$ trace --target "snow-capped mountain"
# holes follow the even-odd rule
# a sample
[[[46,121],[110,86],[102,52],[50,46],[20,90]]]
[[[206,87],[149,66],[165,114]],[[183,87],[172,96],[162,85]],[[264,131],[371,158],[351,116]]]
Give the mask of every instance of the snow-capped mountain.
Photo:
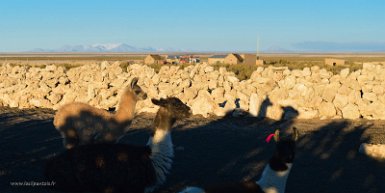
[[[140,48],[136,47],[123,43],[119,43],[117,44],[103,44],[83,45],[68,45],[61,47],[57,49],[47,49],[37,48],[31,51],[36,52],[151,52],[164,51],[150,47],[144,48]]]

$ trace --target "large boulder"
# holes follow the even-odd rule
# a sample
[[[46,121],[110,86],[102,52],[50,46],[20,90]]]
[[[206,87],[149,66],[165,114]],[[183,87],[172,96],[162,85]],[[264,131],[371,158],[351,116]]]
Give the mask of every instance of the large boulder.
[[[62,100],[62,96],[61,94],[51,93],[52,94],[48,95],[47,99],[54,105],[55,105],[60,102],[61,98]]]
[[[309,76],[311,76],[312,73],[309,67],[305,67],[302,71],[302,75],[306,77]]]
[[[272,105],[267,107],[266,116],[268,118],[275,120],[280,120],[282,117],[284,112],[281,106],[279,105],[274,104]],[[262,111],[264,107],[263,105],[262,105],[261,106]],[[263,116],[263,113],[262,114]]]
[[[190,88],[185,88],[183,91],[184,97],[183,97],[185,101],[189,101],[194,99],[198,94],[198,89],[197,89],[194,87],[188,87]]]
[[[334,97],[333,103],[338,109],[342,109],[344,107],[348,104],[349,100],[348,96],[339,94],[336,94],[335,99]]]
[[[40,99],[34,98],[29,101],[29,102],[32,106],[36,107],[45,108],[51,108],[52,106],[52,104],[46,99]]]
[[[335,116],[336,114],[336,110],[334,105],[332,104],[334,103],[328,102],[322,102],[319,107],[319,114],[321,117],[325,117],[330,118]]]
[[[350,69],[349,68],[345,68],[341,70],[340,73],[341,78],[345,78],[349,75]]]
[[[253,116],[258,116],[259,114],[260,107],[261,103],[261,101],[258,95],[259,94],[253,93],[250,95],[249,104],[249,113]]]
[[[343,118],[348,119],[356,119],[360,118],[360,113],[357,105],[351,104],[349,104],[345,106],[342,110],[342,114]]]
[[[293,76],[287,76],[286,78],[278,82],[278,85],[282,88],[290,89],[294,87],[296,83],[296,78]]]
[[[211,92],[211,95],[214,101],[218,103],[224,102],[225,98],[224,100],[224,95],[225,91],[224,88],[220,87],[215,89]]]
[[[366,92],[364,93],[363,94],[363,99],[367,100],[372,102],[377,101],[377,97],[375,93],[371,93],[370,91],[370,93]]]
[[[346,96],[350,94],[352,91],[353,90],[348,87],[349,86],[343,85],[338,89],[338,93],[342,95],[346,95]]]
[[[319,116],[319,114],[318,110],[313,109],[309,108],[299,108],[299,110],[298,108],[299,114],[298,118],[301,119],[311,119],[315,118]]]
[[[340,84],[338,83],[331,83],[327,85],[326,84],[323,90],[322,96],[320,97],[324,98],[322,99],[328,102],[332,102],[334,99],[339,88],[340,88]]]
[[[217,105],[213,99],[211,97],[209,92],[202,90],[200,91],[199,91],[198,95],[192,102],[192,107],[191,105],[192,113],[195,114],[199,114],[205,117],[207,117],[214,112],[214,109],[216,109]]]
[[[234,83],[239,82],[239,79],[237,77],[233,76],[229,76],[225,77],[225,80],[230,81],[228,82]]]
[[[362,100],[361,96],[361,92],[356,90],[352,90],[349,94],[348,97],[349,103],[353,104],[357,104],[360,100]]]
[[[385,89],[383,85],[374,85],[372,89],[372,92],[376,94],[376,95],[380,95],[384,94],[384,89]]]

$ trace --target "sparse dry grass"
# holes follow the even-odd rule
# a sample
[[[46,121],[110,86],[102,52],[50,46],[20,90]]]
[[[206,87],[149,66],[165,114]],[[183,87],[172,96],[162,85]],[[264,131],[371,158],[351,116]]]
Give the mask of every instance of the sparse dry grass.
[[[278,67],[286,66],[290,69],[302,69],[306,67],[319,66],[337,74],[342,70],[340,69],[348,68],[352,71],[362,68],[362,63],[367,62],[385,62],[385,54],[340,54],[342,55],[334,54],[327,55],[315,54],[288,54],[284,55],[274,54],[267,54],[260,57],[265,61],[266,65],[270,65]],[[47,65],[56,64],[54,65],[62,66],[67,70],[74,67],[92,63],[98,63],[102,61],[107,61],[112,62],[117,61],[121,61],[121,67],[125,72],[128,66],[133,63],[139,63],[144,59],[145,55],[143,54],[65,54],[38,54],[34,55],[32,54],[18,55],[0,55],[0,63],[10,63],[13,65],[30,65],[43,68]],[[240,80],[248,79],[251,76],[252,72],[258,68],[258,66],[253,66],[238,64],[240,65],[218,64],[217,65],[213,65],[215,69],[219,69],[219,67],[226,67],[228,71],[233,71]],[[337,66],[333,67],[324,65],[324,58],[340,58],[346,60],[346,66]],[[157,73],[164,64],[153,64],[148,66],[155,69]],[[200,55],[202,61],[207,61],[208,54],[206,55]],[[182,69],[193,64],[178,64]],[[172,66],[172,64],[167,64],[168,66]]]
[[[291,70],[296,69],[302,69],[306,67],[319,66],[320,68],[324,68],[329,71],[330,71],[334,74],[339,74],[342,69],[349,68],[351,72],[352,71],[355,71],[362,68],[362,62],[357,62],[350,60],[352,61],[347,60],[345,65],[341,66],[332,66],[326,65],[325,66],[324,61],[315,61],[317,60],[309,61],[292,61],[284,60],[281,60],[277,61],[271,61],[266,63],[266,65],[270,65],[278,67],[287,67]]]
[[[244,80],[249,79],[252,73],[256,70],[257,70],[258,66],[254,65],[234,64],[236,65],[226,64],[215,64],[214,67],[217,71],[220,67],[225,67],[227,70],[228,71],[234,72],[236,76],[239,80]]]
[[[72,68],[82,66],[79,64],[73,64],[67,63],[63,63],[61,64],[57,64],[57,66],[59,66],[63,67],[66,71]]]

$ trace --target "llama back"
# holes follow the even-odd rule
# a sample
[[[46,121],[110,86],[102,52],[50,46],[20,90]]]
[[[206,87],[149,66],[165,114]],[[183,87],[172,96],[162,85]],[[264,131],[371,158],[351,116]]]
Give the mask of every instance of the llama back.
[[[130,86],[123,91],[119,104],[118,111],[114,114],[101,109],[96,108],[84,103],[76,102],[65,105],[56,112],[54,119],[54,126],[61,134],[64,140],[64,145],[68,150],[80,144],[101,143],[111,143],[116,142],[119,138],[123,136],[126,127],[130,125],[135,113],[135,109],[137,101],[146,99],[147,95],[137,84],[139,78],[133,78],[131,81]]]
[[[54,119],[54,125],[56,129],[60,132],[64,140],[64,144],[66,148],[70,148],[79,144],[85,144],[94,142],[93,137],[101,133],[106,135],[102,140],[106,137],[106,141],[114,141],[115,138],[114,135],[117,135],[114,130],[117,124],[112,120],[112,115],[108,112],[102,109],[95,108],[87,104],[83,103],[76,102],[69,104],[65,105],[56,112]]]
[[[73,102],[75,103],[71,103],[64,105],[60,108],[59,108],[54,117],[54,127],[59,128],[66,124],[66,120],[71,117],[79,117],[83,116],[83,117],[87,118],[87,116],[90,116],[89,118],[93,118],[91,116],[97,116],[102,117],[106,119],[111,119],[111,114],[105,110],[93,107],[92,106],[85,103],[77,102]]]

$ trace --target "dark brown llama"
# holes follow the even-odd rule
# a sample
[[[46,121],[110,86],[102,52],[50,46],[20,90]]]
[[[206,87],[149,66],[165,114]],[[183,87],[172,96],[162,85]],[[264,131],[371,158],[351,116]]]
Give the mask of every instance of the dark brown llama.
[[[295,145],[298,138],[298,131],[294,126],[292,137],[283,138],[281,139],[279,134],[279,130],[276,130],[274,137],[276,143],[276,147],[275,151],[268,164],[265,168],[259,181],[251,181],[251,180],[239,183],[228,184],[224,185],[212,186],[203,188],[195,187],[189,187],[178,193],[284,193],[288,176],[290,172],[295,155]]]

